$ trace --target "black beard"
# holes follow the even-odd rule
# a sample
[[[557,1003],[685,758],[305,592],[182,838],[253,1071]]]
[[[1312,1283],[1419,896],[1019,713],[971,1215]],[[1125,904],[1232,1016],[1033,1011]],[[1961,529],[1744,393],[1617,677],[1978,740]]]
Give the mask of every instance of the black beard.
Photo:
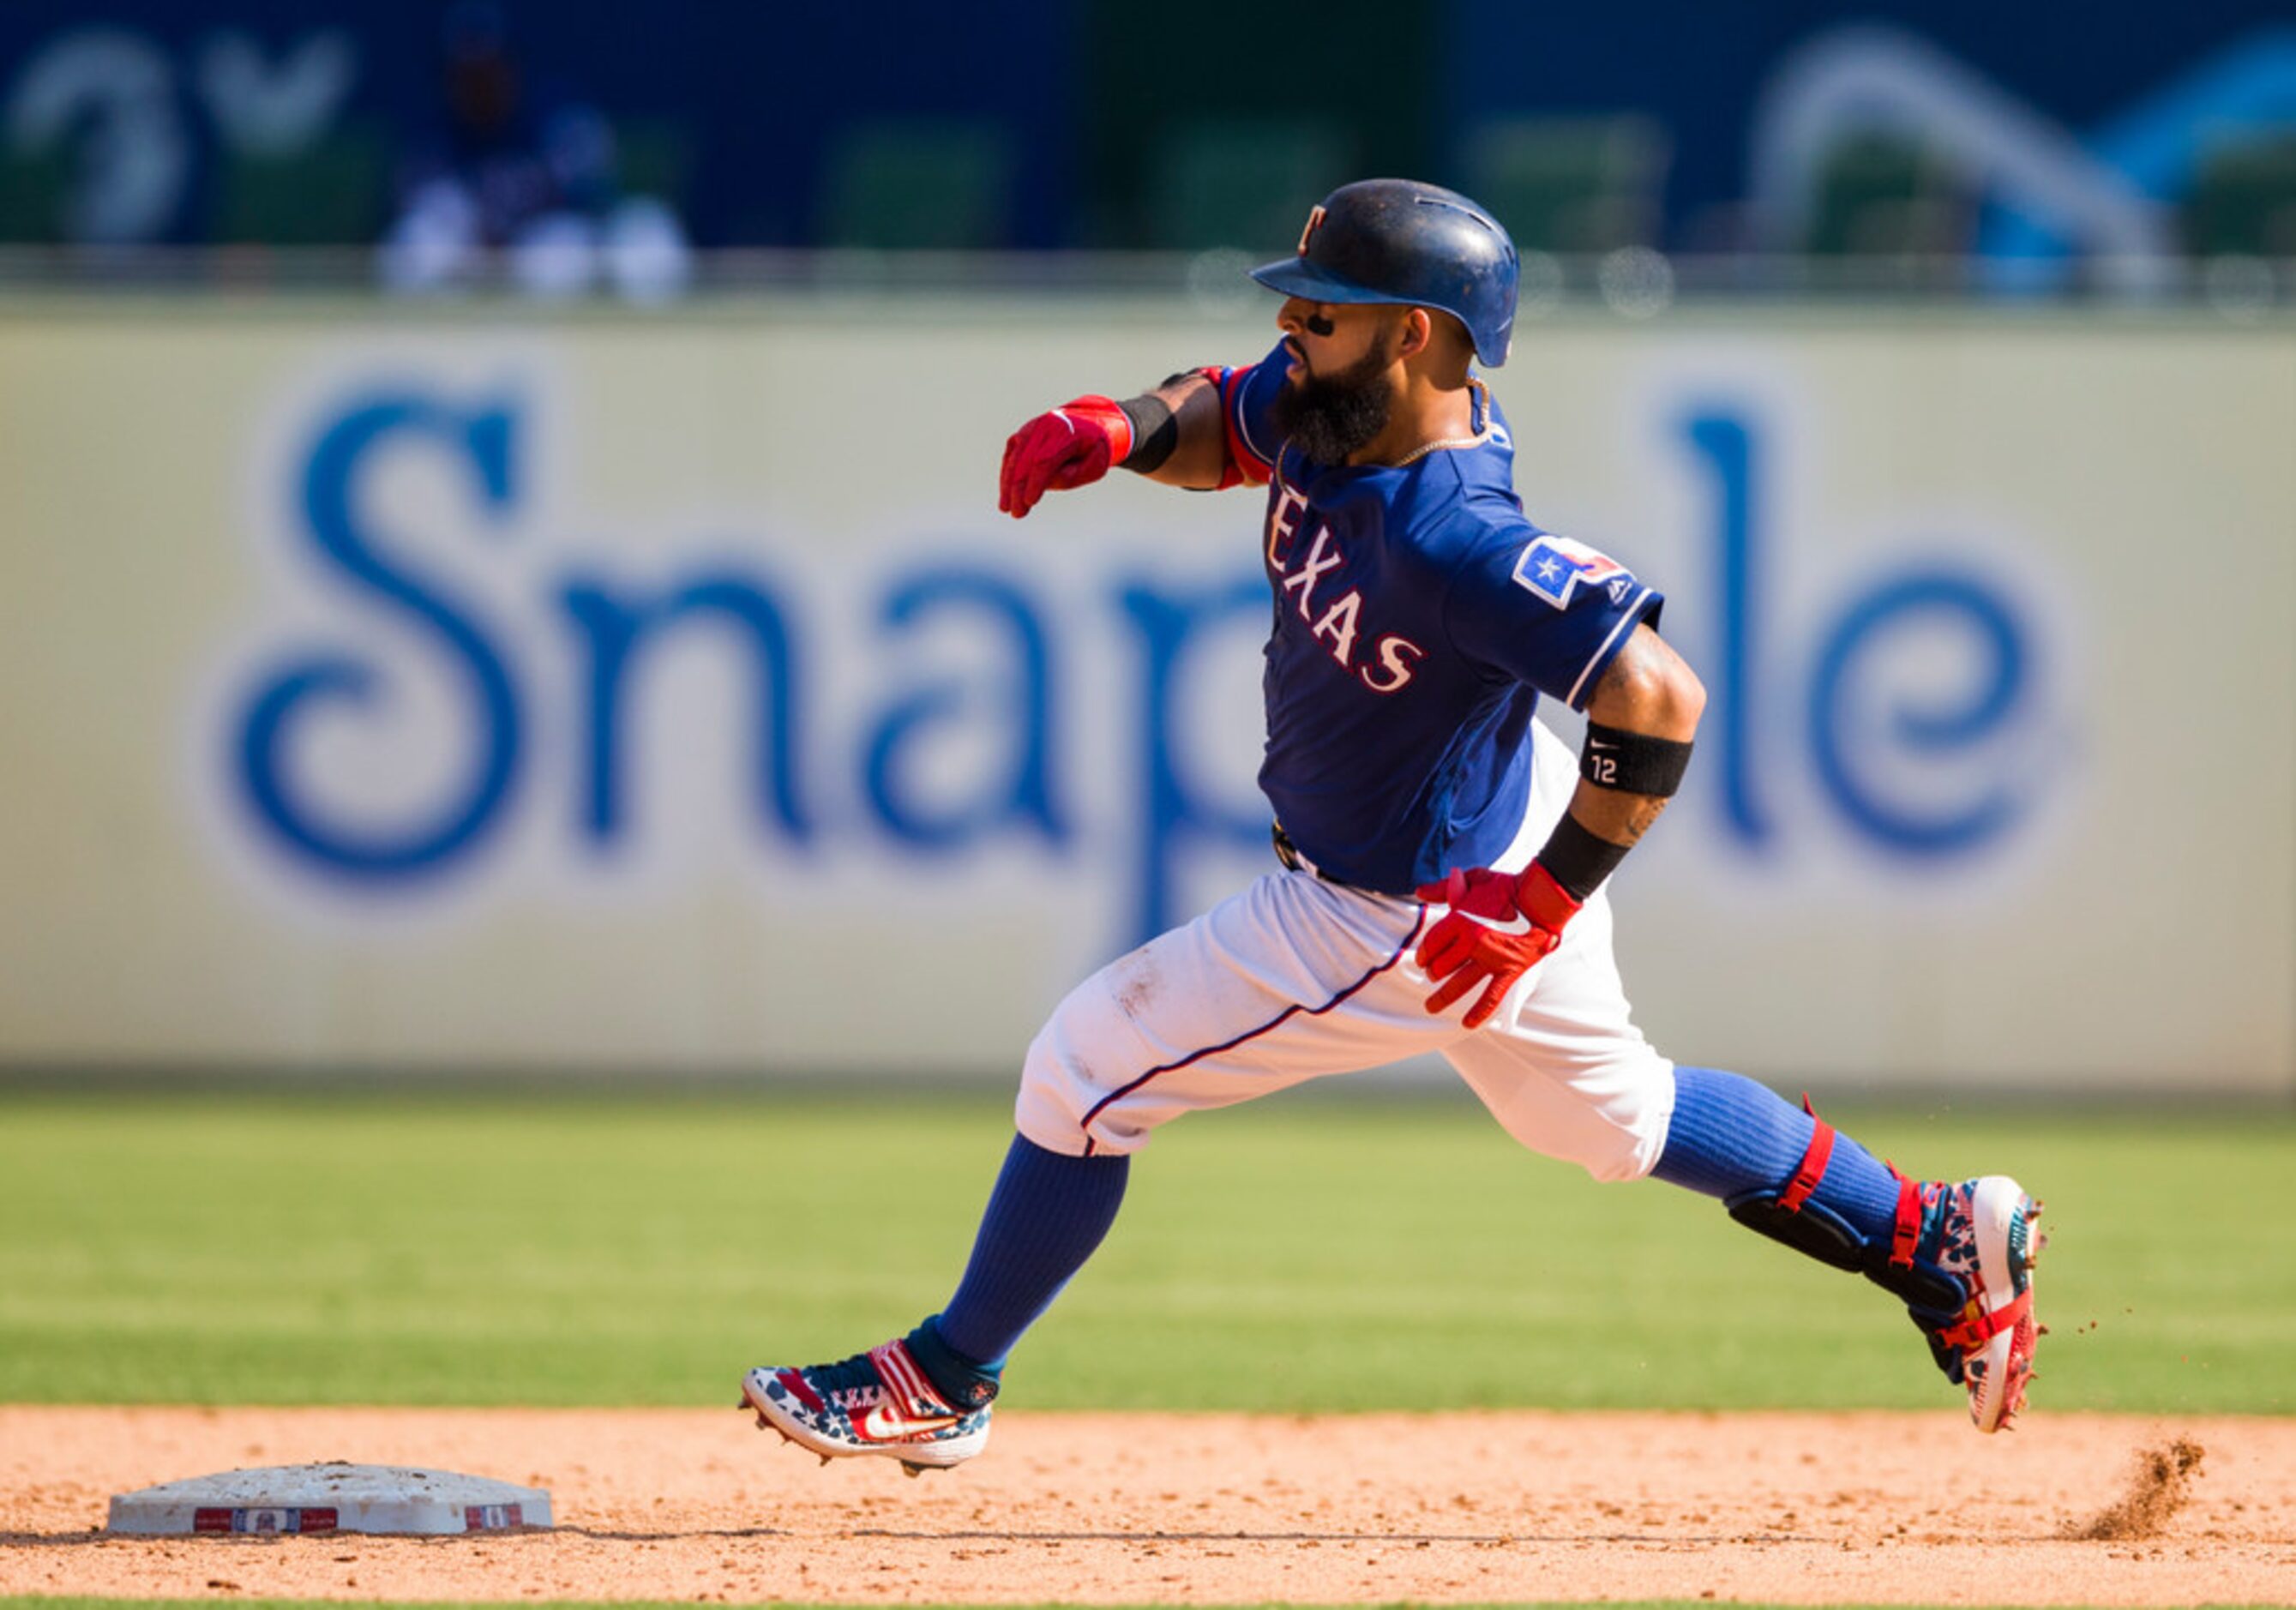
[[[1331,376],[1317,379],[1304,370],[1297,380],[1287,380],[1272,405],[1272,415],[1278,429],[1311,461],[1338,466],[1382,432],[1390,421],[1392,393],[1382,380],[1390,361],[1376,348],[1356,363]]]

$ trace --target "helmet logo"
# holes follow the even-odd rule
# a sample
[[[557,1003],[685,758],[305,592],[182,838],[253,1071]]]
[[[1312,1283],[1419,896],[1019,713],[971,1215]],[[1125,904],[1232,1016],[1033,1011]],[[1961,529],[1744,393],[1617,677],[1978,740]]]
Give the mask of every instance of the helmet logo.
[[[1319,203],[1313,208],[1300,237],[1296,253],[1303,259],[1308,253],[1310,243],[1316,231],[1325,220],[1326,208]]]

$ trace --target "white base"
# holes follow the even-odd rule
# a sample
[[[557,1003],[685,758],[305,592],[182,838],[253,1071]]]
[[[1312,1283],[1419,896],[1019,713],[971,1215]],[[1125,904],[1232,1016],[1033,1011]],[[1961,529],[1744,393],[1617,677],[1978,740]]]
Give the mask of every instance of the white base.
[[[547,1491],[482,1477],[409,1467],[326,1463],[239,1470],[168,1483],[111,1498],[108,1525],[111,1532],[140,1535],[332,1533],[451,1534],[552,1526],[551,1502]]]

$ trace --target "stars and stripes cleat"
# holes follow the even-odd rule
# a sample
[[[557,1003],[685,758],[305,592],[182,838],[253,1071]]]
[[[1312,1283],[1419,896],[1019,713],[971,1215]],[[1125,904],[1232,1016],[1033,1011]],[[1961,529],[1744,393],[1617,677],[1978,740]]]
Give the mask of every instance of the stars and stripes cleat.
[[[898,1459],[911,1475],[958,1464],[982,1451],[988,1436],[993,1388],[969,1408],[947,1402],[921,1368],[905,1340],[897,1339],[840,1362],[804,1367],[759,1367],[744,1376],[742,1404],[756,1413],[758,1429],[771,1429],[824,1458],[876,1454]]]
[[[2007,1176],[1987,1176],[1955,1184],[1926,1184],[1919,1187],[1922,1218],[1918,1258],[1960,1279],[1966,1297],[1959,1312],[1915,1312],[1915,1319],[1929,1335],[1940,1365],[1967,1389],[1972,1421],[1981,1433],[2007,1429],[2023,1407],[2039,1334],[2033,1312],[2033,1269],[2046,1240],[2036,1227],[2043,1208]]]

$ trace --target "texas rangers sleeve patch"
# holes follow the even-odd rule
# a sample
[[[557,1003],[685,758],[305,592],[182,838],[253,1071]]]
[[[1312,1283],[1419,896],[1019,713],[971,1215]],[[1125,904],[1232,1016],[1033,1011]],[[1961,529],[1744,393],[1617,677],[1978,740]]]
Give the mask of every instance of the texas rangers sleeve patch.
[[[1619,562],[1571,538],[1543,533],[1524,548],[1513,571],[1513,580],[1558,610],[1569,609],[1575,591],[1580,585],[1606,587],[1612,604],[1623,603],[1636,584],[1633,576]]]

